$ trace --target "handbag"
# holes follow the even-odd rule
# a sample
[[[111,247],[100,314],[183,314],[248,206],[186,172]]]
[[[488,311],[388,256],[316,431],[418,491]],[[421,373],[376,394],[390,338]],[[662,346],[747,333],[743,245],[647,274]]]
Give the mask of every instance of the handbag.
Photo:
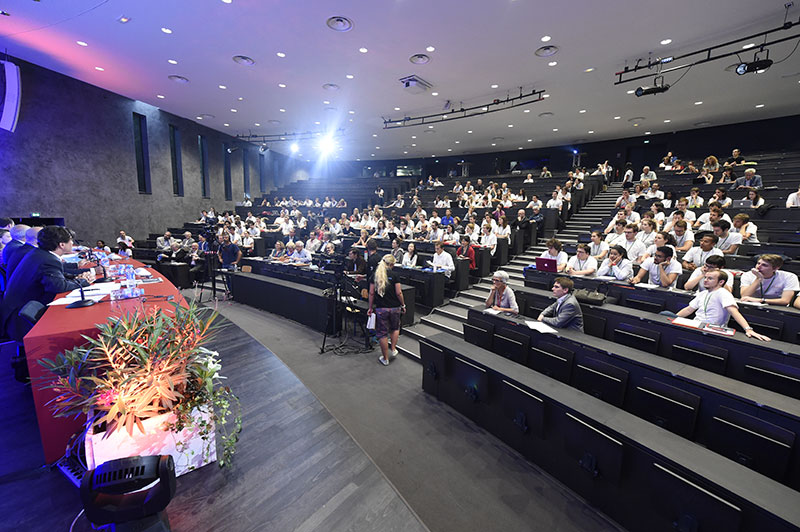
[[[602,294],[596,289],[593,291],[586,289],[576,289],[574,293],[575,298],[581,303],[598,306],[602,306],[606,299],[606,295]]]

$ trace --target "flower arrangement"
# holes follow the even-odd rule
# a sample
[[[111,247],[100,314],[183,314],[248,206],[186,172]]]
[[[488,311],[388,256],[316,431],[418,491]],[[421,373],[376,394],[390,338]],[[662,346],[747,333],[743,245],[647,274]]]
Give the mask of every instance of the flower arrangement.
[[[54,390],[58,395],[48,403],[56,417],[87,415],[86,431],[106,430],[106,434],[125,429],[132,437],[134,429],[144,433],[143,420],[167,413],[175,414],[175,422],[168,425],[167,429],[176,432],[189,428],[197,428],[205,441],[213,438],[215,431],[220,433],[223,452],[217,463],[221,466],[230,464],[242,425],[239,401],[228,386],[224,386],[218,354],[203,347],[219,327],[213,323],[218,316],[214,310],[192,304],[187,307],[174,303],[174,310],[158,308],[113,318],[97,326],[101,333],[95,338],[84,336],[86,343],[57,355],[54,360],[46,359],[39,362],[56,377],[44,383],[42,387]],[[198,411],[208,413],[204,418],[192,414]]]

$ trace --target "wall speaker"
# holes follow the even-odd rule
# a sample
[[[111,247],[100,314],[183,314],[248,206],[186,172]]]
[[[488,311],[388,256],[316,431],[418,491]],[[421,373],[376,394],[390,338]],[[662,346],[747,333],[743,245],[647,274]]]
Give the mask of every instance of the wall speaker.
[[[18,66],[8,61],[0,61],[0,103],[0,128],[14,132],[16,127],[19,113],[21,98],[21,85],[20,70]]]

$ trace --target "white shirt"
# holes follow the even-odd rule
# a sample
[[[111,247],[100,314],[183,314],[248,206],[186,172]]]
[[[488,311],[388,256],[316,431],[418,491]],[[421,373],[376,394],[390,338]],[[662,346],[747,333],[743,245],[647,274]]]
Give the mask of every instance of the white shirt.
[[[563,204],[562,200],[558,199],[551,199],[547,202],[546,207],[550,209],[561,209]]]
[[[676,240],[677,247],[683,246],[687,241],[694,241],[694,236],[693,232],[686,228],[683,235],[679,236],[673,231],[670,231],[670,234],[674,236]]]
[[[484,247],[488,247],[492,249],[490,253],[493,256],[496,250],[497,238],[494,233],[487,234],[489,235],[483,234],[480,235],[480,245]]]
[[[615,245],[619,245],[623,247],[626,251],[628,259],[634,261],[646,252],[646,248],[640,240],[636,239],[632,242],[627,240],[624,234],[623,239],[619,241],[615,242]]]
[[[588,270],[593,270],[595,271],[587,275],[594,276],[598,266],[597,260],[594,257],[590,256],[586,259],[582,261],[578,259],[577,255],[572,257],[568,260],[567,267],[572,268],[579,271]]]
[[[696,214],[692,211],[687,209],[686,211],[683,211],[684,219],[688,221],[695,221],[696,219]],[[672,218],[673,214],[678,211],[672,211],[674,212],[670,214],[670,218]]]
[[[415,254],[413,257],[406,251],[403,256],[402,266],[408,268],[412,267],[416,267],[417,257],[419,255]]]
[[[655,261],[653,257],[647,259],[642,263],[641,267],[649,272],[649,283],[661,286],[660,277],[660,267]],[[679,261],[673,257],[670,261],[665,270],[665,273],[669,274],[676,273],[678,274],[675,279],[669,286],[673,288],[676,286],[678,278],[683,271],[682,267]]]
[[[601,254],[609,249],[609,245],[605,242],[602,241],[598,244],[590,243],[590,253],[593,257]]]
[[[549,250],[544,250],[539,257],[543,258],[552,259],[556,260],[558,266],[567,263],[569,259],[568,255],[563,251],[558,252],[557,256],[554,256],[549,253]]]
[[[658,247],[654,244],[652,244],[647,248],[646,253],[649,257],[653,257]],[[671,245],[670,245],[665,246],[672,249],[673,251],[674,257],[676,253],[675,247]]]
[[[730,314],[727,308],[731,306],[739,308],[733,295],[723,287],[719,287],[711,292],[707,291],[697,294],[693,300],[689,303],[690,307],[696,309],[695,319],[702,322],[706,322],[713,325],[726,326],[729,320]]]
[[[654,243],[654,239],[657,233],[654,231],[652,231],[648,234],[643,231],[637,233],[636,237],[646,248]]]
[[[439,270],[443,270],[448,278],[451,276],[451,273],[455,268],[452,257],[449,252],[443,251],[440,253],[434,253],[432,262],[434,271]]]
[[[660,190],[655,191],[651,190],[644,196],[648,199],[655,199],[653,198],[663,199],[664,197],[664,192]]]
[[[609,247],[622,243],[620,241],[625,239],[625,235],[622,233],[610,232],[606,237],[605,241]]]
[[[691,207],[702,207],[704,204],[704,199],[700,196],[699,195],[695,197],[694,197],[690,195],[687,199],[688,201],[688,206]]]
[[[622,259],[619,264],[610,267],[610,258],[605,258],[595,275],[601,276],[612,276],[619,280],[627,280],[633,276],[632,267],[632,262],[627,259]]]
[[[740,245],[742,242],[742,235],[736,232],[735,228],[729,232],[726,238],[721,237],[715,246],[721,250],[727,249],[733,245]]]
[[[758,287],[751,297],[771,299],[781,297],[784,290],[789,290],[796,291],[800,290],[800,283],[796,274],[782,270],[776,270],[772,278],[762,280],[760,289]],[[750,270],[742,275],[741,280],[741,285],[742,289],[749,286],[756,281],[756,277]]]
[[[532,209],[535,207],[537,207],[541,209],[543,204],[540,200],[532,200],[527,204],[526,209]]]
[[[511,231],[511,227],[510,226],[502,227],[499,225],[495,228],[494,229],[494,233],[498,236],[510,236]]]
[[[635,197],[631,195],[626,200],[624,196],[622,196],[618,197],[615,203],[616,207],[621,209],[625,207],[625,206],[630,203],[635,205],[636,201]]]
[[[800,195],[796,192],[794,192],[788,195],[786,202],[786,206],[787,208],[794,207],[800,207]]]
[[[714,255],[722,256],[724,255],[720,249],[715,247],[708,251],[704,251],[699,246],[695,246],[686,252],[683,258],[684,262],[696,264],[694,266],[701,267],[704,265],[707,258]]]
[[[763,197],[758,199],[760,200],[754,205],[753,204],[753,208],[755,208],[763,206],[765,203],[765,201]],[[747,200],[749,200],[749,198],[745,197],[746,198],[742,198],[742,201]]]
[[[742,241],[742,243],[759,243],[757,235],[758,228],[753,222],[749,222],[742,228],[751,235],[747,239]],[[737,231],[736,228],[732,228],[731,231]]]

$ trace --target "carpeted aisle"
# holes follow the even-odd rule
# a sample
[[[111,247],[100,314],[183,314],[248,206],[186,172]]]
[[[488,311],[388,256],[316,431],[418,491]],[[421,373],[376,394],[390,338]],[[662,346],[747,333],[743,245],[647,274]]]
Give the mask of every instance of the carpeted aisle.
[[[425,524],[434,532],[473,530],[506,532],[538,530],[559,531],[619,530],[618,526],[588,505],[555,480],[499,441],[448,407],[429,397],[421,391],[421,365],[400,355],[388,368],[377,363],[378,351],[350,355],[318,354],[323,336],[294,322],[233,302],[220,302],[218,309],[225,316],[274,352],[319,399],[373,460]]]

